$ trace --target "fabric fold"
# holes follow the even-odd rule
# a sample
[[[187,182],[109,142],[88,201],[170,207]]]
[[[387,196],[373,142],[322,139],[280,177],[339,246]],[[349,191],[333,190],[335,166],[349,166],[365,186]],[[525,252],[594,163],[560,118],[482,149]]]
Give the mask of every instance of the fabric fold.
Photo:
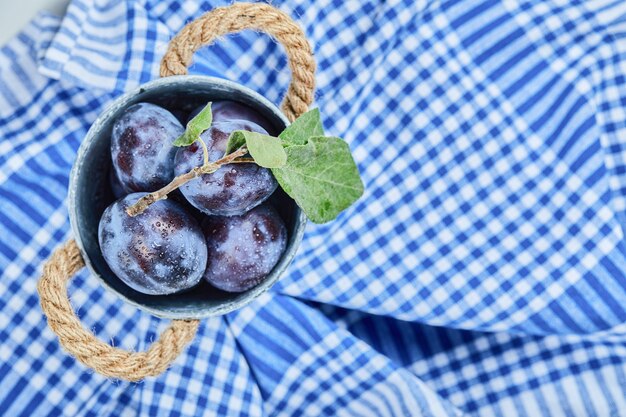
[[[80,1],[71,3],[60,28],[51,45],[46,52],[40,66],[40,72],[51,78],[65,81],[82,88],[122,92],[158,76],[158,56],[163,53],[170,34],[165,27],[158,22],[147,19],[145,9],[138,2],[97,2],[93,5]]]
[[[292,266],[268,294],[234,314],[203,323],[197,339],[164,375],[139,384],[116,383],[91,373],[62,351],[39,309],[36,286],[41,266],[54,248],[71,236],[65,199],[69,173],[79,145],[93,121],[114,97],[158,76],[158,62],[169,39],[188,21],[224,1],[73,1],[63,20],[44,14],[0,50],[0,382],[0,415],[122,415],[139,411],[149,414],[288,415],[296,413],[399,416],[406,415],[620,415],[625,408],[626,247],[623,234],[624,184],[624,9],[618,1],[562,4],[541,1],[417,2],[406,0],[353,2],[297,0],[282,1],[277,6],[298,19],[314,47],[318,64],[316,105],[324,116],[326,133],[346,138],[367,186],[364,197],[330,225],[310,225]],[[290,80],[280,45],[253,32],[224,39],[197,54],[190,72],[226,77],[249,87],[278,103]],[[83,323],[99,337],[127,349],[145,349],[166,324],[120,302],[83,270],[72,282],[69,293]]]
[[[161,58],[173,33],[159,20],[151,18],[142,4],[135,1],[107,2],[101,1],[93,5],[89,2],[73,1],[70,6],[54,39],[43,55],[39,69],[42,74],[50,78],[63,81],[82,88],[121,93],[159,76],[158,69]],[[197,65],[204,75],[219,75],[204,63],[198,61]]]
[[[341,328],[346,330],[401,367],[410,371],[442,397],[468,415],[520,415],[524,416],[543,415],[620,415],[626,407],[626,399],[623,388],[626,384],[626,368],[623,358],[626,352],[623,341],[626,334],[626,325],[615,328],[609,333],[597,334],[593,341],[589,335],[551,336],[519,336],[502,333],[486,333],[451,329],[401,321],[393,318],[377,316],[315,303],[311,307],[318,309]]]
[[[267,415],[331,415],[344,416],[359,415],[396,416],[456,416],[462,413],[433,391],[413,374],[400,367],[327,319],[317,310],[289,297],[267,294],[255,303],[229,315],[227,320],[239,346],[258,382]]]

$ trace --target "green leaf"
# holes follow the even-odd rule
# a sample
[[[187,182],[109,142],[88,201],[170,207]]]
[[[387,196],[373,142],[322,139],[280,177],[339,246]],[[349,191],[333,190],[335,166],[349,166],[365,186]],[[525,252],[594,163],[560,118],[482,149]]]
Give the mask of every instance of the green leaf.
[[[225,153],[227,155],[240,148],[246,144],[246,138],[243,131],[238,131],[232,132],[227,142]]]
[[[324,132],[319,109],[315,108],[305,113],[298,118],[279,135],[279,138],[283,140],[285,147],[296,145],[305,145],[310,137],[319,137],[324,136]]]
[[[311,137],[306,144],[286,147],[287,161],[285,167],[272,169],[273,174],[284,191],[295,200],[305,213],[309,219],[316,223],[324,223],[332,220],[337,217],[339,213],[357,200],[362,194],[364,190],[363,184],[347,143],[338,137]]]
[[[209,129],[212,123],[212,119],[211,102],[209,102],[198,114],[187,123],[185,132],[173,142],[173,145],[178,147],[189,146],[195,142],[205,130]]]
[[[239,130],[232,133],[227,143],[226,150],[226,155],[241,147],[245,144],[250,156],[254,159],[255,163],[263,167],[270,168],[278,168],[285,165],[287,158],[285,151],[279,138],[255,132]]]

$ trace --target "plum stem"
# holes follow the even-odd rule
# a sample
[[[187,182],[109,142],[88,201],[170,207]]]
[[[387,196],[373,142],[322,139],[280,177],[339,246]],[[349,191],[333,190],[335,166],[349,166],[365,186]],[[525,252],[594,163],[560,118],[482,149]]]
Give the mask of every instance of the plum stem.
[[[194,168],[184,174],[177,176],[167,185],[160,189],[142,197],[133,205],[126,209],[127,214],[132,217],[142,213],[148,207],[152,204],[160,200],[166,199],[167,195],[189,181],[202,175],[206,174],[210,174],[216,171],[223,165],[240,161],[235,159],[243,156],[249,152],[244,146],[214,162],[209,162],[208,158],[203,165]],[[246,162],[253,162],[253,160],[248,161],[246,157]]]
[[[209,156],[208,149],[205,142],[204,141],[201,137],[198,137],[197,139],[201,144],[203,150],[204,166],[206,166],[210,164],[209,160]]]

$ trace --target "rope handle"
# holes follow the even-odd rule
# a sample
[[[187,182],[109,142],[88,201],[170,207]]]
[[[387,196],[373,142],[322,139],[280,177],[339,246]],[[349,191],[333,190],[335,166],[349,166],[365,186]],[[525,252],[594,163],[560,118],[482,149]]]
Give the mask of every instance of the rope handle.
[[[48,325],[58,337],[63,348],[85,365],[104,376],[132,381],[136,381],[163,373],[193,339],[199,326],[199,320],[173,320],[170,325],[145,352],[133,352],[113,347],[97,339],[92,332],[84,328],[72,308],[67,293],[67,283],[85,264],[75,240],[70,240],[54,252],[43,268],[43,273],[37,287],[43,312],[47,317]],[[292,75],[292,80],[282,105],[283,112],[292,121],[305,112],[313,100],[315,84],[315,63],[311,49],[303,32],[289,16],[267,4],[236,3],[229,6],[214,9],[187,25],[170,41],[168,49],[161,62],[160,73],[161,77],[187,74],[187,67],[191,62],[194,52],[203,46],[211,44],[220,36],[249,29],[266,32],[285,47]]]
[[[67,295],[67,284],[73,275],[85,265],[75,241],[71,240],[55,251],[44,267],[43,275],[38,283],[38,289],[42,309],[48,320],[48,325],[59,338],[61,344],[66,351],[77,358],[80,362],[104,376],[132,381],[137,381],[146,377],[160,375],[170,365],[194,337],[199,324],[199,320],[174,320],[155,342],[145,352],[132,352],[110,346],[96,338],[92,332],[84,328],[72,308]]]
[[[282,44],[285,50],[292,75],[291,83],[281,105],[283,112],[291,122],[307,111],[314,98],[316,65],[311,48],[305,35],[301,29],[288,15],[269,5],[260,3],[236,3],[231,6],[216,8],[188,24],[170,41],[168,48],[161,62],[160,71],[161,77],[176,75],[186,75],[194,53],[201,47],[210,45],[219,37],[227,34],[240,32],[247,29],[265,32]]]

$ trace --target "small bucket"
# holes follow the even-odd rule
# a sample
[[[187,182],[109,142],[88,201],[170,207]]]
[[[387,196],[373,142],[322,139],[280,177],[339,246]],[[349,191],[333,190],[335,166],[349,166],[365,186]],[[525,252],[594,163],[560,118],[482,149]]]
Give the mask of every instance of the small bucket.
[[[188,112],[200,105],[219,100],[236,101],[254,109],[268,121],[273,129],[270,134],[276,135],[286,128],[289,122],[276,106],[260,95],[245,87],[230,81],[212,77],[187,75],[166,77],[149,82],[115,100],[92,125],[80,147],[70,176],[69,195],[69,212],[73,233],[86,265],[95,277],[99,279],[105,287],[130,304],[158,317],[177,319],[199,319],[228,313],[249,303],[273,285],[284,272],[293,258],[303,235],[306,218],[294,201],[278,188],[268,201],[277,211],[287,227],[288,242],[282,257],[267,277],[258,285],[242,293],[230,293],[216,289],[202,280],[199,285],[185,292],[167,295],[146,295],[132,289],[119,279],[110,269],[103,258],[98,241],[98,226],[103,210],[115,200],[110,188],[108,171],[111,163],[110,138],[113,124],[128,107],[138,102],[148,102],[167,108],[182,108]]]
[[[236,3],[226,7],[216,8],[187,25],[171,40],[167,51],[161,62],[160,79],[147,83],[115,100],[93,124],[81,146],[70,176],[69,207],[74,238],[56,250],[46,263],[38,287],[42,309],[48,320],[49,327],[57,334],[64,349],[84,364],[104,376],[134,381],[163,373],[194,337],[199,324],[198,319],[225,314],[246,305],[272,286],[285,271],[293,258],[304,233],[305,217],[294,201],[279,188],[269,200],[284,221],[288,232],[287,247],[278,263],[267,277],[255,287],[238,294],[223,292],[204,283],[186,292],[164,296],[146,295],[131,289],[112,273],[101,254],[98,241],[98,225],[102,212],[114,200],[108,179],[111,162],[110,142],[112,125],[127,107],[139,102],[149,102],[171,109],[174,104],[180,108],[182,97],[187,110],[210,101],[227,100],[239,102],[256,110],[268,120],[274,131],[268,133],[277,135],[292,121],[306,111],[313,100],[315,64],[310,46],[301,29],[289,16],[269,5],[260,3]],[[212,77],[187,75],[187,69],[196,50],[227,34],[247,29],[266,32],[284,46],[292,75],[292,80],[280,110],[262,96],[236,83]],[[173,319],[172,323],[145,352],[132,352],[113,347],[97,339],[94,334],[83,326],[70,304],[67,292],[67,282],[85,265],[102,285],[126,302],[155,316]]]

